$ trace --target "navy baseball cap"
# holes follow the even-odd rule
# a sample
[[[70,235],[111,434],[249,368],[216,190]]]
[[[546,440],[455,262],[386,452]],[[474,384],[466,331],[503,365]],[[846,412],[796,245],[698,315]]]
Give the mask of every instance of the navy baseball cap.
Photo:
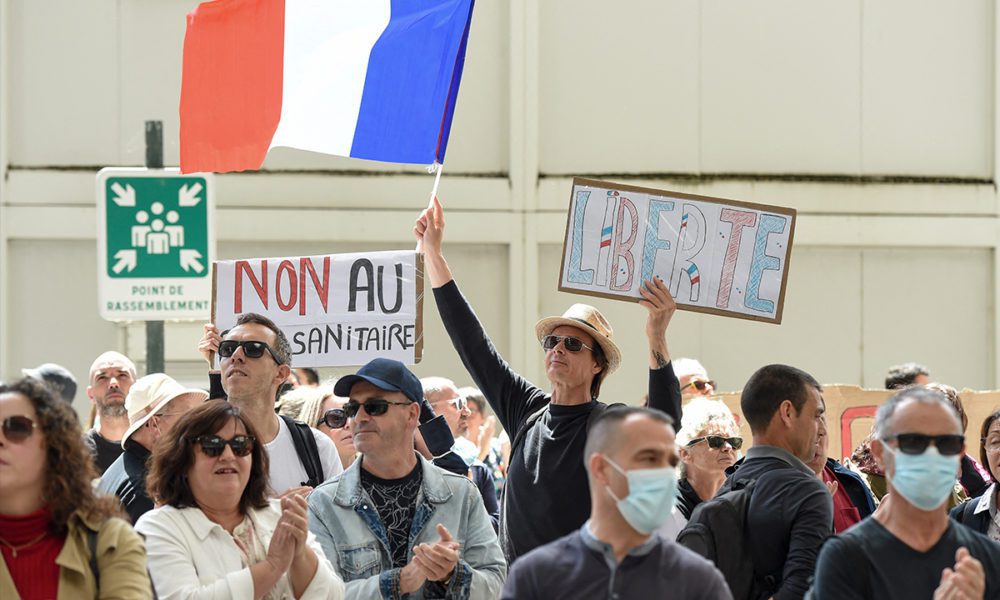
[[[334,392],[337,396],[349,397],[350,391],[354,384],[363,381],[367,382],[383,390],[401,392],[413,402],[420,403],[423,399],[423,388],[418,378],[402,363],[395,360],[383,358],[376,358],[361,367],[356,374],[343,377],[338,379],[334,387]]]

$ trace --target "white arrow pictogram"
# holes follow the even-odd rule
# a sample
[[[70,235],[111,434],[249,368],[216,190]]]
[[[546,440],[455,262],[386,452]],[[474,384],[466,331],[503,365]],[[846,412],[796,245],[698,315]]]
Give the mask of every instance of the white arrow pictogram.
[[[127,184],[123,187],[120,183],[116,182],[111,185],[111,188],[115,195],[112,199],[119,207],[134,207],[136,204],[136,197],[134,188],[131,185]]]
[[[111,270],[116,274],[120,274],[122,270],[127,269],[129,272],[137,266],[137,252],[133,249],[124,249],[117,252],[114,256],[118,261]]]
[[[203,186],[197,182],[189,186],[185,184],[181,187],[178,193],[178,202],[180,207],[190,207],[195,206],[199,203],[201,199],[198,195],[202,190]]]
[[[191,249],[182,249],[180,252],[180,266],[187,272],[191,267],[198,273],[203,272],[204,266],[197,260],[202,257],[199,251]]]

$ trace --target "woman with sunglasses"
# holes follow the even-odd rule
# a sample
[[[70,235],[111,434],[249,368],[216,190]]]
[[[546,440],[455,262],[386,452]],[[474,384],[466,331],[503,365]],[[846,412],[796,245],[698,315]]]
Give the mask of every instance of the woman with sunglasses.
[[[344,587],[309,530],[305,498],[295,495],[268,501],[268,459],[263,446],[256,442],[256,429],[237,406],[221,400],[211,400],[184,415],[157,444],[147,480],[149,495],[161,506],[141,517],[135,528],[145,536],[151,573],[156,591],[161,599],[182,598],[284,599],[289,598],[344,598]]]
[[[1000,483],[1000,447],[1000,410],[996,410],[983,421],[980,433],[980,458],[983,465],[987,465],[994,481],[983,494],[951,510],[950,516],[957,521],[987,536],[994,541],[1000,542]]]
[[[681,474],[678,483],[678,496],[674,515],[660,530],[661,534],[670,539],[674,538],[687,522],[695,507],[704,501],[713,498],[726,479],[726,470],[737,461],[737,452],[742,446],[739,430],[732,412],[722,401],[698,397],[685,406],[681,428],[676,437],[676,443],[679,450]]]
[[[152,596],[142,541],[127,522],[118,518],[121,509],[115,497],[96,497],[90,484],[97,474],[77,416],[69,405],[55,396],[44,384],[32,379],[22,379],[9,384],[0,384],[0,552],[3,558],[0,573],[0,598],[148,598]]]
[[[345,470],[354,462],[357,453],[355,449],[351,432],[347,426],[347,417],[343,409],[346,400],[334,395],[332,385],[323,385],[316,387],[300,387],[286,393],[282,398],[279,414],[284,415],[310,425],[326,435],[333,441]]]

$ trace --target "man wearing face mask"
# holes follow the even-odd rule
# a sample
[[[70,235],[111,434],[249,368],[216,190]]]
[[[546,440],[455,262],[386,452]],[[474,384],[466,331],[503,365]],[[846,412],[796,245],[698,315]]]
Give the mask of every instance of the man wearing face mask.
[[[711,562],[655,533],[671,514],[677,491],[676,468],[678,461],[671,418],[658,410],[631,407],[610,409],[596,419],[588,434],[584,455],[590,485],[591,517],[579,530],[530,552],[513,563],[501,598],[524,600],[551,600],[608,597],[619,600],[665,597],[684,599],[732,599],[722,575]]]
[[[942,393],[931,389],[911,388],[900,392],[885,402],[876,413],[875,437],[871,445],[873,455],[887,475],[888,494],[873,516],[824,545],[818,561],[812,596],[815,600],[862,598],[926,598],[968,600],[1000,597],[1000,547],[984,536],[950,521],[947,514],[947,502],[959,472],[959,465],[965,446],[958,414]]]

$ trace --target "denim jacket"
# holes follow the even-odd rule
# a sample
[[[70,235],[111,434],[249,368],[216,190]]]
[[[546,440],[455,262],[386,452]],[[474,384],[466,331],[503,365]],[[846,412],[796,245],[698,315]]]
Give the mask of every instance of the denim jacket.
[[[406,597],[413,599],[481,600],[499,598],[506,574],[506,564],[497,538],[479,492],[468,478],[445,471],[418,456],[424,474],[410,533],[408,559],[412,559],[412,548],[419,543],[433,543],[439,540],[435,525],[442,523],[461,546],[459,561],[447,586],[429,581],[419,590]],[[362,488],[360,471],[363,456],[340,475],[317,487],[309,497],[309,525],[335,570],[346,581],[347,599],[378,599],[395,600],[403,597],[400,588],[400,568],[393,568],[386,530],[371,500]]]

